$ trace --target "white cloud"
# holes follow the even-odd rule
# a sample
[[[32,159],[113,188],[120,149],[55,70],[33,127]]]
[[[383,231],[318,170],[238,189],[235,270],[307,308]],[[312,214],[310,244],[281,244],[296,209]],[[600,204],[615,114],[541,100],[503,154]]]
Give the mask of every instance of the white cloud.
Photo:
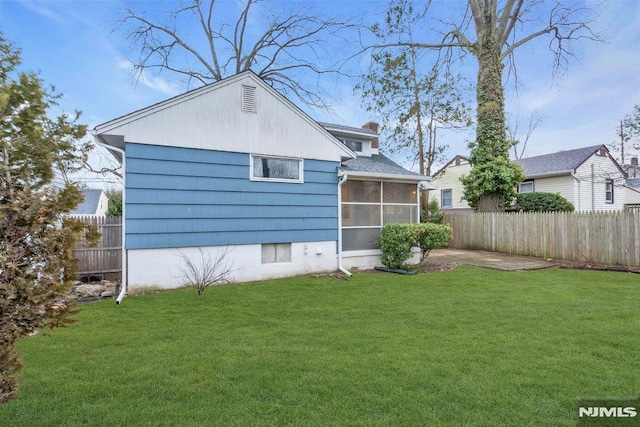
[[[48,19],[60,24],[64,24],[68,22],[63,16],[55,12],[49,7],[47,3],[40,1],[27,0],[19,2],[21,5],[38,14]]]
[[[133,76],[136,78],[137,82],[154,91],[160,92],[162,94],[171,97],[179,94],[183,92],[183,90],[179,84],[164,79],[160,77],[154,77],[146,70],[136,70],[131,62],[125,59],[120,59],[117,64],[118,68],[128,71]]]

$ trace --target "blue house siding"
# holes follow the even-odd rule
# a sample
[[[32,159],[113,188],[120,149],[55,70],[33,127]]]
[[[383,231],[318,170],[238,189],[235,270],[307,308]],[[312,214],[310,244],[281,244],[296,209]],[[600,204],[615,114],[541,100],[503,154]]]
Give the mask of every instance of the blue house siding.
[[[337,240],[337,182],[337,162],[304,159],[304,184],[250,181],[250,154],[127,143],[126,208],[126,249],[139,249],[269,243],[321,241]]]

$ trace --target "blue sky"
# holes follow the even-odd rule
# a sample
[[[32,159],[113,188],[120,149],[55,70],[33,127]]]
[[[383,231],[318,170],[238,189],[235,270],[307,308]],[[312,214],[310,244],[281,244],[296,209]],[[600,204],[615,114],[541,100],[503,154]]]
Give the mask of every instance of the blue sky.
[[[82,120],[91,127],[183,92],[186,87],[169,75],[146,75],[137,81],[127,60],[128,44],[124,33],[114,29],[124,2],[111,0],[93,1],[88,0],[44,1],[1,0],[0,5],[0,29],[5,37],[21,48],[24,68],[39,72],[42,79],[64,95],[60,102],[61,111],[82,110]],[[634,104],[640,104],[640,2],[636,0],[609,0],[598,6],[594,26],[604,35],[605,43],[586,42],[575,46],[576,60],[570,63],[563,75],[553,77],[551,71],[551,56],[544,41],[522,47],[517,53],[519,84],[517,92],[511,82],[507,82],[507,111],[526,117],[536,110],[542,119],[532,135],[525,155],[530,156],[614,141],[616,127],[620,119],[632,111]],[[314,119],[355,126],[359,126],[371,120],[380,121],[375,113],[363,111],[359,97],[352,90],[355,80],[326,82],[325,90],[339,100],[332,114],[306,109]],[[378,21],[385,2],[363,1],[342,2],[317,0],[311,3],[326,12],[337,12]],[[448,155],[467,154],[466,141],[474,137],[472,132],[462,133],[442,132],[442,142],[449,145]],[[163,2],[134,2],[135,7],[155,8]],[[366,70],[367,58],[363,56],[357,65]],[[469,75],[475,73],[471,65],[467,70]]]

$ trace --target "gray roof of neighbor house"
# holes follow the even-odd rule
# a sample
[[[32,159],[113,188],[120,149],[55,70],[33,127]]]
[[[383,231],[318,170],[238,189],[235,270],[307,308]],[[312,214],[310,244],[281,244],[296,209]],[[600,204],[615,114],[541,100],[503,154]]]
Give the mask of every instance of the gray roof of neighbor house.
[[[525,176],[531,178],[541,176],[548,176],[568,174],[572,172],[577,168],[599,149],[604,147],[602,144],[576,149],[568,150],[555,153],[537,156],[521,159],[514,161],[523,167]]]
[[[368,134],[373,136],[377,136],[378,134],[372,130],[369,129],[349,126],[324,122],[318,122],[318,124],[325,128],[329,128],[333,129],[342,130],[348,132],[352,132]]]
[[[84,199],[74,210],[69,213],[71,215],[96,215],[97,210],[101,194],[104,190],[96,189],[83,189],[82,192],[84,196]]]
[[[385,176],[388,175],[396,175],[400,178],[407,178],[413,181],[418,180],[422,180],[427,181],[428,177],[415,172],[409,171],[404,168],[382,154],[375,154],[369,157],[362,156],[344,161],[340,167],[340,171],[342,175],[347,174],[359,175],[360,174],[376,174]]]
[[[640,178],[632,178],[634,179],[629,179],[626,181],[626,185],[635,187],[640,186]]]

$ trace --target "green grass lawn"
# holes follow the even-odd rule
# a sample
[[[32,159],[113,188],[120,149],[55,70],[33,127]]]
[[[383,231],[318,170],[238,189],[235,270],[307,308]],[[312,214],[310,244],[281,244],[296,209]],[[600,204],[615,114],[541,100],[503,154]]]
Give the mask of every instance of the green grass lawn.
[[[237,425],[397,426],[438,425],[575,425],[577,415],[575,405],[578,397],[624,397],[640,395],[640,275],[553,269],[527,272],[505,272],[462,266],[454,271],[410,276],[387,274],[357,274],[347,282],[327,277],[302,277],[207,289],[199,298],[193,289],[126,298],[119,307],[111,301],[83,304],[77,325],[23,340],[20,345],[26,367],[20,372],[21,389],[17,399],[0,407],[0,426],[119,425],[191,425],[214,426]]]

